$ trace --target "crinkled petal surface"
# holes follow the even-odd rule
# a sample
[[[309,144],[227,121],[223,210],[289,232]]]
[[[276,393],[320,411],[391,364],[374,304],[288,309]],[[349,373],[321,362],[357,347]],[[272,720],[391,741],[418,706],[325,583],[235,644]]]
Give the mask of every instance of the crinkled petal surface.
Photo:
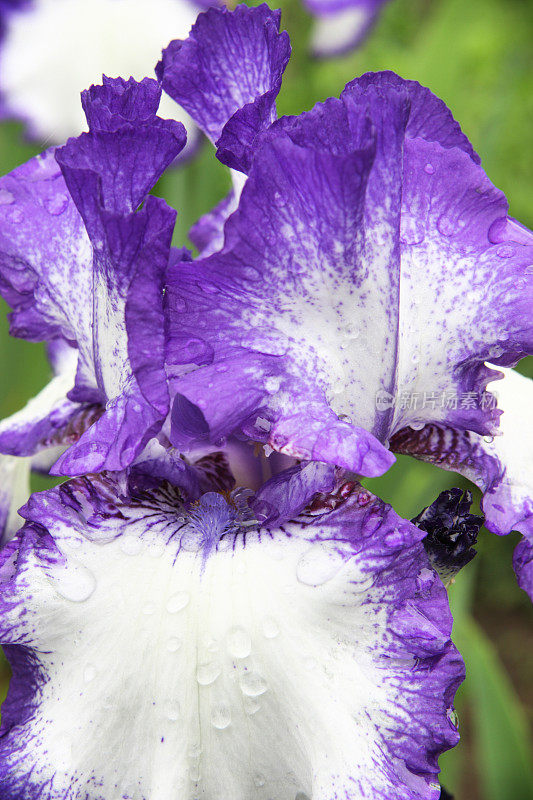
[[[3,24],[1,48],[2,72],[0,83],[0,103],[2,116],[17,117],[24,121],[30,134],[38,141],[62,143],[70,136],[77,136],[86,126],[79,100],[80,91],[101,80],[103,74],[132,76],[139,80],[152,74],[162,49],[172,39],[186,36],[198,13],[207,4],[176,0],[93,0],[31,0],[27,2],[9,3],[9,9],[0,8],[0,18]],[[162,115],[185,122],[192,145],[199,132],[185,111],[167,96],[163,102]]]
[[[531,234],[508,218],[506,198],[487,179],[472,148],[444,104],[418,84],[384,73],[367,75],[347,86],[340,100],[328,100],[307,114],[279,120],[263,135],[235,213],[226,224],[223,251],[197,263],[194,270],[179,267],[170,274],[168,300],[170,323],[169,360],[176,390],[203,411],[196,436],[223,435],[223,414],[229,427],[240,424],[273,447],[300,458],[329,461],[366,474],[379,474],[392,460],[359,432],[363,429],[385,444],[398,429],[432,422],[488,434],[496,429],[498,413],[483,404],[487,382],[495,374],[484,365],[487,358],[497,365],[513,365],[532,349],[533,250]],[[218,409],[208,408],[208,388],[217,387]],[[178,413],[174,417],[174,435],[184,444]],[[186,362],[202,368],[184,375]],[[257,435],[257,420],[268,436]]]
[[[504,535],[514,530],[520,531],[529,542],[520,548],[523,554],[519,563],[523,569],[532,569],[526,551],[533,541],[533,439],[529,422],[533,403],[533,381],[513,370],[503,369],[504,376],[490,385],[501,413],[496,435],[484,436],[468,431],[459,431],[436,425],[428,425],[417,431],[410,428],[402,429],[390,442],[396,451],[409,454],[463,474],[478,485],[484,493],[482,507],[487,528],[496,534]]]
[[[290,45],[287,33],[279,32],[280,12],[271,10],[264,4],[256,8],[238,6],[232,13],[226,9],[210,9],[199,17],[186,41],[173,41],[165,51],[156,71],[165,91],[186,110],[214,143],[218,140],[227,122],[237,113],[231,133],[232,156],[229,165],[239,169],[249,161],[249,151],[256,135],[275,119],[275,100],[280,88],[282,75],[290,55]]]
[[[162,201],[149,196],[141,210],[136,210],[160,175],[180,151],[186,139],[182,124],[155,116],[161,91],[156,82],[104,78],[104,84],[85,93],[83,100],[91,130],[54,153],[35,159],[1,180],[0,235],[0,290],[13,309],[11,329],[14,334],[35,340],[62,338],[80,350],[75,384],[68,396],[72,402],[105,405],[105,413],[58,462],[57,472],[79,474],[106,466],[117,470],[131,462],[166,416],[169,402],[164,363],[163,282],[168,263],[175,213]],[[67,414],[72,406],[65,400]]]
[[[237,508],[213,492],[188,509],[169,485],[137,497],[125,497],[121,476],[104,476],[93,482],[81,478],[33,498],[23,513],[31,520],[2,553],[0,638],[15,673],[3,711],[0,744],[0,786],[3,800],[42,795],[53,800],[94,800],[113,797],[149,800],[174,796],[245,800],[343,797],[392,799],[439,798],[437,756],[458,740],[451,712],[454,692],[463,675],[463,663],[449,638],[451,622],[445,589],[428,565],[418,530],[358,486],[331,508],[327,503],[276,530],[264,531],[239,519]]]

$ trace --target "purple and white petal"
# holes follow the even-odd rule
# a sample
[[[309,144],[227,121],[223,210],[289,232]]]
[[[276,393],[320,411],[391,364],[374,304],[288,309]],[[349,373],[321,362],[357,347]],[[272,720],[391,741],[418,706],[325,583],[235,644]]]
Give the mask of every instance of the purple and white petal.
[[[106,405],[105,412],[70,451],[59,459],[56,472],[80,474],[107,466],[116,470],[130,463],[159,428],[168,410],[168,394],[164,364],[163,282],[168,263],[175,213],[161,200],[145,195],[185,144],[183,125],[156,117],[161,89],[153,79],[140,82],[104,78],[104,84],[84,92],[83,103],[92,130],[55,152],[36,159],[0,180],[3,203],[0,209],[0,289],[13,308],[11,333],[35,340],[62,338],[79,349],[79,360],[75,382],[67,397],[74,403]]]
[[[313,53],[319,57],[329,57],[343,54],[358,46],[370,31],[381,9],[388,0],[304,0],[304,3],[315,18],[313,22],[311,45]]]
[[[67,427],[71,432],[91,410],[91,406],[70,401],[67,396],[74,384],[77,361],[77,351],[64,343],[61,347],[62,356],[58,358],[58,346],[55,342],[52,360],[56,374],[45,388],[29,401],[24,408],[0,422],[0,452],[17,456],[29,456],[56,444],[60,444],[63,437],[68,444]]]
[[[205,7],[205,3],[186,0],[152,0],[148,3],[143,0],[30,0],[0,8],[0,20],[3,28],[0,49],[1,80],[0,81],[1,115],[23,119],[32,138],[58,144],[86,129],[86,122],[79,103],[80,92],[91,84],[100,82],[103,74],[132,76],[139,80],[152,74],[162,50],[171,39],[185,37],[199,12]],[[189,148],[193,149],[198,136],[198,130],[186,112],[168,96],[162,101],[161,115],[184,122],[189,132]]]
[[[30,522],[2,552],[0,638],[15,673],[2,716],[0,787],[5,800],[45,793],[49,800],[110,797],[167,798],[178,790],[182,798],[233,798],[237,800],[313,798],[438,799],[438,754],[457,743],[458,734],[453,722],[453,695],[464,674],[462,660],[450,641],[451,619],[445,589],[429,566],[420,538],[423,534],[357,485],[330,507],[327,503],[274,530],[261,530],[239,505],[211,492],[189,507],[169,484],[133,497],[125,496],[124,477],[105,475],[95,480],[79,479],[32,498],[24,513]]]
[[[157,68],[157,73],[165,91],[188,112],[213,143],[217,142],[229,120],[233,118],[233,125],[223,149],[230,157],[221,159],[232,167],[243,170],[249,164],[250,152],[255,137],[276,118],[275,101],[281,85],[282,76],[290,55],[290,42],[287,34],[279,31],[281,13],[263,5],[251,9],[243,5],[230,12],[226,9],[211,9],[199,16],[187,40],[171,42]]]
[[[0,548],[15,535],[16,531],[22,526],[24,521],[18,514],[18,509],[27,502],[30,495],[30,459],[12,456],[0,455]]]
[[[175,366],[175,391],[200,407],[205,418],[200,427],[203,435],[223,435],[219,425],[264,424],[263,439],[276,449],[301,459],[329,461],[363,474],[379,474],[392,463],[392,456],[366,432],[382,421],[375,413],[373,395],[382,385],[384,368],[394,371],[394,350],[385,344],[394,340],[397,323],[389,308],[397,304],[399,248],[393,232],[399,226],[401,175],[398,168],[406,120],[407,94],[395,91],[386,104],[378,95],[371,99],[380,131],[391,130],[388,150],[380,141],[377,151],[364,117],[353,120],[352,109],[333,99],[305,117],[303,138],[280,124],[256,157],[237,211],[226,225],[226,244],[222,254],[195,264],[194,270],[184,265],[171,274],[167,296],[171,323],[167,362]],[[180,448],[186,445],[179,427],[179,414],[174,414],[172,438]],[[204,367],[180,376],[180,365],[190,361]],[[208,408],[207,391],[216,386],[217,406]],[[379,205],[379,198],[391,198],[386,210]],[[366,203],[366,195],[376,199],[375,208]],[[349,424],[357,412],[357,425]]]
[[[225,246],[220,253],[196,263],[194,273],[186,266],[171,272],[168,299],[170,334],[168,354],[174,390],[202,410],[188,434],[191,440],[225,435],[237,424],[250,436],[299,459],[328,461],[366,475],[361,448],[369,448],[372,474],[389,465],[367,438],[357,448],[358,430],[350,441],[350,425],[368,432],[385,444],[398,429],[432,422],[486,434],[496,430],[498,414],[482,405],[486,385],[493,375],[484,361],[511,366],[532,349],[533,253],[531,234],[508,218],[505,196],[491,185],[479,164],[479,160],[446,107],[421,86],[387,74],[368,75],[348,85],[340,100],[328,100],[307,114],[276,121],[263,136],[237,209],[225,226]],[[171,437],[179,447],[187,446],[176,412]],[[471,396],[471,405],[452,407],[442,398]],[[221,398],[216,409],[206,402],[210,388]],[[257,434],[257,421],[269,435]]]
[[[533,381],[511,369],[502,369],[503,379],[496,379],[491,385],[491,399],[496,399],[501,416],[494,435],[483,436],[473,432],[456,430],[439,425],[427,425],[420,430],[402,429],[391,441],[391,446],[398,452],[406,453],[462,474],[478,485],[483,490],[482,510],[486,517],[485,526],[494,533],[504,536],[514,530],[520,531],[528,542],[521,546],[522,557],[516,561],[525,571],[523,581],[527,584],[526,572],[531,569],[531,559],[527,556],[533,539],[533,439],[528,421],[533,403]]]

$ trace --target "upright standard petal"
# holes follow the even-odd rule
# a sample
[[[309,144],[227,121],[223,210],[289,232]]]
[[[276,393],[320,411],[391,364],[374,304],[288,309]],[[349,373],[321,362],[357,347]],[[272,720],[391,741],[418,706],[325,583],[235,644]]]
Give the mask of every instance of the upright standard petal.
[[[263,5],[251,9],[243,5],[230,12],[226,9],[210,9],[199,17],[186,41],[173,41],[163,54],[163,58],[156,70],[165,91],[188,112],[214,144],[219,139],[227,122],[233,117],[228,143],[222,145],[222,160],[230,166],[240,169],[249,164],[251,148],[255,137],[275,119],[275,101],[281,85],[282,76],[290,55],[290,43],[287,33],[279,31],[281,14]],[[229,160],[223,158],[223,152],[231,145]]]
[[[25,0],[0,4],[0,21],[2,25],[0,52],[2,67],[0,82],[0,108],[3,116],[20,118],[26,123],[29,133],[37,140],[58,144],[86,129],[86,124],[79,102],[79,95],[82,90],[101,79],[102,73],[135,77],[138,81],[151,74],[162,50],[171,39],[186,36],[197,15],[207,4],[185,0],[42,0]],[[163,102],[162,114],[185,123],[189,133],[189,147],[193,147],[199,132],[184,110],[167,96]]]
[[[226,224],[226,245],[222,253],[193,265],[180,265],[170,272],[167,296],[170,325],[167,361],[178,401],[174,403],[171,437],[179,448],[205,437],[217,438],[240,426],[255,428],[253,437],[297,458],[329,461],[364,474],[380,474],[391,464],[392,455],[364,430],[336,417],[331,400],[345,387],[348,356],[343,349],[360,332],[344,312],[348,299],[362,281],[377,285],[365,293],[373,304],[366,314],[373,327],[368,339],[378,353],[389,328],[389,290],[379,270],[370,271],[372,254],[380,258],[379,265],[388,273],[387,258],[394,258],[398,246],[391,237],[380,235],[378,216],[370,220],[368,236],[362,235],[366,183],[376,154],[373,142],[364,130],[356,144],[345,124],[345,152],[337,155],[298,146],[282,135],[265,144],[256,158],[241,198],[240,208]],[[193,424],[184,411],[183,396],[203,412]],[[358,379],[368,384],[369,353],[364,354]],[[377,170],[371,186],[377,191],[383,173]],[[217,406],[206,402],[210,390],[217,394]],[[183,367],[192,362],[201,368],[194,371]],[[347,408],[337,408],[338,414],[349,415]],[[390,214],[399,214],[399,201]]]
[[[92,130],[55,153],[60,170],[51,151],[0,180],[4,203],[0,209],[0,289],[13,308],[11,332],[32,340],[62,338],[80,350],[75,384],[67,396],[75,403],[106,405],[104,414],[73,449],[59,460],[58,471],[80,473],[107,467],[117,469],[130,463],[164,419],[169,405],[164,363],[163,282],[168,263],[175,213],[162,201],[149,196],[141,210],[136,210],[156,180],[185,144],[184,128],[177,122],[160,120],[156,115],[160,88],[148,78],[141,82],[105,79],[103,85],[84,94],[84,104]]]
[[[168,485],[128,498],[122,476],[104,476],[96,480],[80,479],[33,498],[24,514],[31,521],[2,553],[0,639],[12,664],[14,678],[2,715],[0,786],[4,800],[40,793],[54,800],[111,797],[146,798],[193,797],[251,799],[333,798],[439,798],[437,755],[458,741],[452,706],[454,692],[463,675],[463,663],[450,641],[451,618],[444,588],[428,564],[419,530],[356,485],[330,503],[326,497],[296,520],[277,529],[264,530],[220,494],[208,493],[191,507]]]
[[[496,431],[498,414],[486,406],[486,385],[492,374],[484,360],[510,366],[532,350],[533,251],[528,232],[509,219],[505,196],[491,185],[479,164],[479,160],[446,107],[424,88],[388,73],[366,76],[348,85],[339,100],[330,100],[300,117],[279,119],[262,137],[238,209],[226,225],[223,252],[197,263],[194,288],[181,268],[171,275],[169,293],[171,336],[168,352],[177,391],[201,409],[203,417],[197,436],[223,435],[221,408],[231,400],[228,429],[248,417],[248,434],[296,457],[328,461],[362,473],[367,468],[355,438],[350,439],[347,419],[385,443],[401,428],[435,422],[487,434]],[[216,387],[222,402],[219,411],[201,405],[210,385]],[[365,439],[375,473],[378,468],[375,448]],[[193,362],[202,368],[184,376],[182,365]],[[237,403],[233,389],[237,375],[241,394]],[[179,414],[174,415],[174,435],[178,436]]]

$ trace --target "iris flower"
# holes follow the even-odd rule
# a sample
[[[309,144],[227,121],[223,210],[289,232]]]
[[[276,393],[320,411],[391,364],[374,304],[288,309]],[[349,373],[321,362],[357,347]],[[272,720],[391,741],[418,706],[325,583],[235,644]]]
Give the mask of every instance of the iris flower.
[[[458,741],[453,695],[465,671],[450,636],[452,621],[441,577],[448,550],[454,565],[470,558],[461,549],[477,523],[453,492],[410,523],[362,487],[359,477],[384,473],[393,461],[392,446],[478,478],[485,490],[484,513],[500,534],[521,523],[527,536],[526,446],[512,426],[498,428],[499,411],[483,408],[429,409],[414,413],[395,402],[401,391],[472,392],[477,402],[498,373],[483,363],[512,366],[530,347],[530,233],[508,218],[504,197],[487,180],[478,158],[446,108],[429,91],[390,74],[368,75],[349,84],[340,98],[279,121],[274,106],[290,52],[276,12],[242,7],[233,12],[208,10],[185,42],[171,44],[157,70],[166,89],[218,145],[219,157],[234,170],[233,194],[194,228],[207,251],[197,259],[170,245],[175,212],[148,192],[184,146],[184,127],[156,116],[162,88],[153,80],[106,79],[82,95],[89,130],[0,179],[0,289],[12,308],[11,333],[47,343],[77,362],[58,374],[54,389],[0,427],[0,448],[10,460],[62,448],[53,472],[70,478],[63,485],[31,497],[18,514],[26,521],[0,551],[0,641],[14,670],[0,728],[0,795],[3,800],[438,800],[438,756]],[[501,420],[521,413],[513,390]],[[510,369],[500,384],[523,388],[523,379]],[[445,528],[460,549],[441,545]]]

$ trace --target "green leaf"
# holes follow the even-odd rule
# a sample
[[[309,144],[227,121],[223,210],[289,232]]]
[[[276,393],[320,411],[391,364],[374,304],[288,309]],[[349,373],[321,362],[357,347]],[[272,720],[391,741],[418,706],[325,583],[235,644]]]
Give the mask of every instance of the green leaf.
[[[531,737],[526,716],[519,699],[493,646],[481,628],[472,617],[456,614],[453,639],[464,657],[467,669],[467,678],[464,685],[464,695],[468,696],[474,727],[474,745],[484,800],[531,800],[533,796],[533,769]]]

